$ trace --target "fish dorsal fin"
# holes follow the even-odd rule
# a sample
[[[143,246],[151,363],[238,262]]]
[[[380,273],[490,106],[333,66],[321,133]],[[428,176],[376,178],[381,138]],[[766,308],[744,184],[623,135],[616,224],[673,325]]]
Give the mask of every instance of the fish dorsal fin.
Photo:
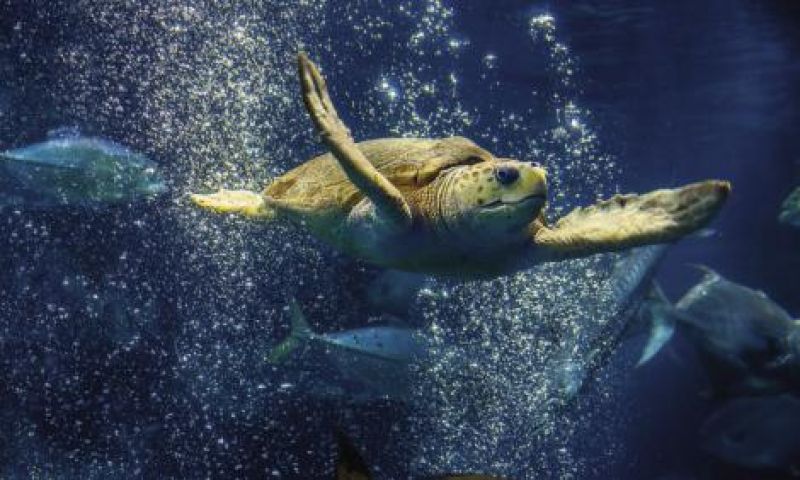
[[[336,465],[336,480],[369,480],[372,478],[368,467],[358,451],[344,432],[340,429],[336,429],[336,434],[338,449],[338,455]]]
[[[54,129],[47,131],[47,138],[52,140],[55,139],[62,139],[75,138],[81,136],[81,131],[79,127],[75,126],[65,126]]]
[[[714,270],[707,266],[702,264],[690,264],[690,266],[702,272],[708,280],[714,280],[714,281],[722,279],[722,276]]]

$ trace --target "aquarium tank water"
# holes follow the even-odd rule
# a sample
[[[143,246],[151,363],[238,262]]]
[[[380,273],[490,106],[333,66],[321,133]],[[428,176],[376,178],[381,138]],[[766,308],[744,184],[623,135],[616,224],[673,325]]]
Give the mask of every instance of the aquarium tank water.
[[[0,0],[0,479],[537,479],[710,480],[791,479],[800,475],[800,137],[800,3],[790,0],[314,0]]]

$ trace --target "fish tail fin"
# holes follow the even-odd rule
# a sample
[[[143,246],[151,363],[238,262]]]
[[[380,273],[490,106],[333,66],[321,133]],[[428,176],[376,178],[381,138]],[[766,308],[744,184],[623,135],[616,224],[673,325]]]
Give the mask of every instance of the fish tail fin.
[[[663,347],[672,337],[674,333],[676,320],[676,313],[675,309],[657,282],[653,282],[645,302],[643,315],[645,315],[645,319],[650,325],[650,329],[648,339],[636,366],[639,367],[649,362]]]
[[[275,364],[281,363],[287,359],[289,355],[304,343],[310,340],[315,335],[307,322],[296,300],[292,298],[289,305],[291,320],[291,331],[290,335],[271,350],[267,357],[267,362]]]
[[[216,213],[227,214],[237,214],[245,217],[258,219],[271,220],[276,217],[276,210],[268,204],[264,196],[255,192],[244,190],[230,190],[220,189],[218,192],[210,194],[190,194],[190,200],[199,207]]]

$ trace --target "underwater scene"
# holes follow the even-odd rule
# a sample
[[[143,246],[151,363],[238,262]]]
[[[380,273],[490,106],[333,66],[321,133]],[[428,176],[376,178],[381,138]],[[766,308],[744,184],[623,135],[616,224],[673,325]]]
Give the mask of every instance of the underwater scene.
[[[494,479],[751,480],[800,478],[800,62],[800,3],[792,0],[0,0],[0,479]]]

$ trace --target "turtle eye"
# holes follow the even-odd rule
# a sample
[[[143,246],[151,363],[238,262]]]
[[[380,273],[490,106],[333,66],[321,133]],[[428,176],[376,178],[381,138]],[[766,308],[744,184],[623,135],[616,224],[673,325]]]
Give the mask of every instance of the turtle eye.
[[[495,176],[498,182],[503,185],[509,185],[515,182],[519,177],[519,171],[515,167],[509,166],[500,166],[495,169]]]

